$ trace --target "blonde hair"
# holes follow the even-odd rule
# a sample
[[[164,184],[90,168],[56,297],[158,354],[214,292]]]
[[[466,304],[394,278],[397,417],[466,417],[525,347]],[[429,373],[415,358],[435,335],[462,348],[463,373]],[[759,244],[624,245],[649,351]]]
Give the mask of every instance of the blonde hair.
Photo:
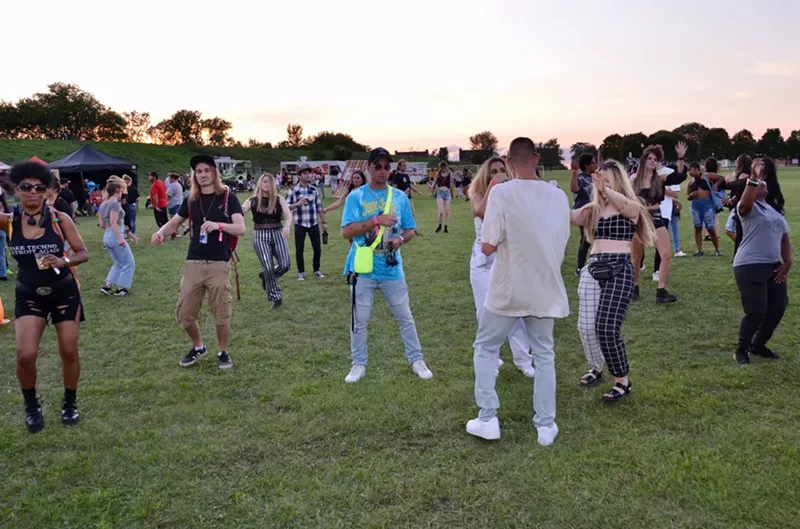
[[[125,180],[116,175],[113,175],[108,178],[106,185],[106,189],[109,182],[113,182],[118,185],[122,195],[127,195],[128,186]]]
[[[194,201],[199,199],[201,194],[201,189],[196,178],[196,171],[192,169],[191,175],[190,200]],[[228,188],[222,182],[219,172],[215,167],[211,166],[212,169],[215,175],[215,179],[212,185],[213,185],[215,195],[219,195],[225,193]]]
[[[654,225],[648,211],[643,203],[638,198],[630,181],[627,171],[617,160],[609,159],[599,166],[598,171],[602,173],[610,173],[614,179],[611,189],[621,194],[628,199],[633,201],[639,206],[639,213],[636,225],[636,235],[646,246],[652,246],[655,242],[656,237]],[[587,242],[593,242],[598,221],[608,204],[606,199],[602,197],[595,187],[592,194],[592,200],[587,208],[584,224],[584,230]]]
[[[278,196],[275,182],[275,178],[272,174],[264,172],[256,183],[256,190],[254,196],[256,199],[255,209],[260,213],[274,214],[278,200]],[[268,189],[266,199],[266,208],[265,206],[264,193],[262,189],[262,183],[266,178],[268,182]]]
[[[485,195],[492,177],[490,173],[491,165],[497,162],[502,163],[509,177],[511,177],[508,166],[503,158],[494,155],[482,164],[477,174],[469,186],[467,193],[470,199],[476,194]]]
[[[397,163],[397,168],[399,171],[400,166],[404,164],[407,166],[408,166],[408,164],[407,160],[403,159],[400,159]]]

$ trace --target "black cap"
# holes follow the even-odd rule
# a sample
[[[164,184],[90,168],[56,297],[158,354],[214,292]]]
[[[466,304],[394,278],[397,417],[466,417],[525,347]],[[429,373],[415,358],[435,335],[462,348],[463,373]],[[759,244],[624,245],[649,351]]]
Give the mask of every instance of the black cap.
[[[304,172],[314,172],[309,164],[302,164],[298,169],[297,174],[299,175],[303,173]]]
[[[373,164],[378,161],[382,159],[386,159],[390,162],[394,162],[393,161],[389,152],[389,151],[384,148],[380,147],[371,151],[369,155],[368,163]]]
[[[200,154],[202,155],[197,155],[191,158],[190,163],[191,170],[195,170],[197,165],[201,163],[205,163],[205,164],[209,165],[215,169],[217,169],[216,163],[214,159],[210,155]]]
[[[70,182],[68,178],[63,177],[61,178],[60,179],[60,184],[63,185],[69,184],[69,182]]]

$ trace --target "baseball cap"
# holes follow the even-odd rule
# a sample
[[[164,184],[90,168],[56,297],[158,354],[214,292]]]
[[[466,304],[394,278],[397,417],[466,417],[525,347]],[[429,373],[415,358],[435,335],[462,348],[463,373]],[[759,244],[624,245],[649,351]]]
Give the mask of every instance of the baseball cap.
[[[303,164],[298,168],[297,173],[298,175],[303,173],[304,172],[312,172],[312,167],[308,164]]]
[[[380,147],[371,151],[369,155],[368,163],[373,164],[378,161],[382,159],[386,159],[390,162],[394,162],[393,161],[389,152],[389,151],[384,148]]]
[[[203,163],[208,165],[216,169],[217,168],[215,160],[210,155],[200,154],[202,155],[197,155],[191,158],[190,163],[191,170],[195,170],[198,164]]]

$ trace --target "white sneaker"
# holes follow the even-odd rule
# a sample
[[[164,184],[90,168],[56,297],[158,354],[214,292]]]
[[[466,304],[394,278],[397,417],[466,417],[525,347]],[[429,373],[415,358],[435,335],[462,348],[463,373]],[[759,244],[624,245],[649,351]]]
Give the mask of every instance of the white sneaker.
[[[466,427],[466,431],[471,435],[487,440],[498,440],[500,437],[500,431],[499,420],[495,417],[488,421],[483,421],[477,418],[467,422]]]
[[[349,384],[356,383],[365,376],[365,369],[366,369],[364,365],[354,364],[349,373],[345,379],[345,382]]]
[[[552,426],[546,426],[537,428],[538,436],[538,443],[542,446],[548,446],[552,445],[559,432],[557,425],[553,422]]]
[[[428,368],[423,360],[417,360],[412,364],[412,368],[413,372],[417,374],[421,379],[428,380],[433,378],[433,374]]]
[[[298,276],[298,281],[304,281],[304,275],[303,273],[299,273]]]
[[[642,271],[646,270],[646,266],[645,264],[641,264],[640,269],[640,271]]]
[[[659,280],[659,272],[657,271],[653,273],[652,279],[654,282],[658,282]]]
[[[504,365],[504,362],[500,359],[498,357],[498,363],[496,369],[496,376],[500,377],[499,376],[499,372],[500,368]]]
[[[319,271],[315,271],[317,272],[314,272],[315,277],[317,277],[319,279],[323,279],[325,276]]]
[[[675,257],[686,257],[689,255],[684,252],[679,250],[675,253]]]
[[[533,366],[531,365],[523,365],[521,366],[517,366],[518,369],[528,378],[534,378],[535,374],[535,370]]]

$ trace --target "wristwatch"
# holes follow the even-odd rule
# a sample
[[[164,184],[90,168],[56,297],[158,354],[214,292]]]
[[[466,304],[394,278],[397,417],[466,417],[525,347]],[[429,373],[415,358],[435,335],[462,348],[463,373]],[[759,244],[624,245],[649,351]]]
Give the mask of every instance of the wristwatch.
[[[404,244],[405,241],[403,236],[402,235],[398,235],[399,240],[400,238],[401,244]]]
[[[750,178],[748,178],[747,184],[748,186],[757,187],[760,185],[760,182],[757,180]]]
[[[63,257],[64,262],[69,266],[71,265],[71,261],[70,260],[68,257]]]

